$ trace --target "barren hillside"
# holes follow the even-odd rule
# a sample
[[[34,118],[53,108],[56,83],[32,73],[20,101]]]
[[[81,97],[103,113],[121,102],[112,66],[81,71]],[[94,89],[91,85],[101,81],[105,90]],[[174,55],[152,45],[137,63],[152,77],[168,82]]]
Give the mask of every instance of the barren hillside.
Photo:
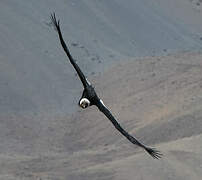
[[[111,68],[99,77],[93,77],[91,80],[96,87],[99,94],[121,124],[125,128],[144,143],[157,148],[165,155],[162,159],[158,160],[153,159],[141,149],[131,144],[123,137],[118,133],[105,116],[94,107],[84,110],[79,110],[71,116],[60,119],[50,120],[49,127],[43,130],[45,134],[49,134],[49,137],[45,136],[38,137],[32,146],[32,156],[24,154],[19,155],[11,154],[1,156],[1,170],[0,172],[2,179],[34,179],[38,178],[45,179],[69,179],[73,180],[84,179],[98,179],[102,180],[111,179],[129,180],[134,178],[138,180],[145,179],[169,179],[198,180],[202,176],[201,172],[202,162],[202,146],[201,142],[202,138],[202,114],[201,110],[202,106],[202,55],[199,53],[186,53],[160,57],[150,57],[138,59],[135,61],[122,63]]]
[[[0,0],[0,180],[113,180],[149,179],[160,180],[191,180],[201,180],[202,158],[202,135],[202,53],[202,0],[109,0],[56,0],[37,1],[31,0]],[[122,126],[144,143],[157,148],[165,155],[160,161],[154,160],[141,149],[129,143],[113,126],[105,116],[94,106],[82,111],[77,105],[82,92],[82,85],[62,49],[57,36],[50,22],[50,14],[54,11],[60,20],[63,35],[73,56],[85,74],[94,85],[99,95],[115,116]]]

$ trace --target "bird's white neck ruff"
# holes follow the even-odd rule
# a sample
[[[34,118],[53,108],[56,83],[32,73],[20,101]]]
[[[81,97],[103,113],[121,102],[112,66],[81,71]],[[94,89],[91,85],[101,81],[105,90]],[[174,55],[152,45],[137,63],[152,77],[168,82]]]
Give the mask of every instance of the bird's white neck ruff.
[[[86,98],[82,98],[79,103],[80,107],[85,108],[86,108],[90,105],[90,101]]]

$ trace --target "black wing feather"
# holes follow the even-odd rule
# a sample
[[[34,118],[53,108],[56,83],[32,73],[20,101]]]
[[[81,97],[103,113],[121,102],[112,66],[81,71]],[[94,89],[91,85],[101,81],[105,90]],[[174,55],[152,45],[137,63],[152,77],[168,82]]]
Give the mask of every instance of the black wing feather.
[[[58,33],[61,44],[63,48],[71,63],[77,72],[79,76],[80,80],[81,80],[84,87],[85,88],[88,84],[87,80],[86,79],[86,78],[83,73],[79,67],[76,63],[74,59],[72,57],[68,48],[67,47],[67,46],[63,38],[60,27],[60,21],[56,19],[55,13],[54,13],[52,14],[51,15],[51,20],[55,28]]]
[[[139,146],[146,150],[153,158],[157,159],[161,158],[162,154],[157,150],[153,148],[148,147],[139,142],[137,139],[132,136],[127,132],[123,129],[113,116],[111,113],[105,106],[102,102],[99,102],[97,105],[98,109],[103,113],[104,113],[106,117],[110,120],[117,130],[129,140],[130,142]]]

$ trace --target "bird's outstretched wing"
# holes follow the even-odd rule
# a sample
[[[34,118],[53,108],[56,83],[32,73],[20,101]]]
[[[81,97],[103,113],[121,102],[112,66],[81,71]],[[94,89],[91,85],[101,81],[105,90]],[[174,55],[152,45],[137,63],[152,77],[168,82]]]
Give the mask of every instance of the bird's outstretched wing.
[[[60,41],[63,48],[71,63],[77,72],[80,79],[81,80],[84,87],[84,88],[89,84],[86,78],[83,73],[79,67],[76,63],[74,59],[72,57],[68,48],[67,47],[67,46],[63,38],[60,27],[60,21],[56,19],[55,13],[54,13],[52,14],[51,15],[51,20],[59,36]]]
[[[116,120],[111,113],[100,99],[100,102],[96,105],[101,112],[105,114],[105,115],[112,123],[119,132],[123,135],[132,143],[137,145],[141,147],[149,153],[152,157],[157,159],[161,158],[162,154],[157,150],[153,148],[148,147],[139,142],[137,139],[132,136],[122,128],[118,122]]]

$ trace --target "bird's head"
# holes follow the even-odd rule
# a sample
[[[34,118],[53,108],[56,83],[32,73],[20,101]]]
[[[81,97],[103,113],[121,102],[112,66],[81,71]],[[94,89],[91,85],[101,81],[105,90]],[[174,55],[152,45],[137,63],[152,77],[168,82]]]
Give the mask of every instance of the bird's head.
[[[82,98],[79,102],[79,106],[84,109],[90,106],[90,101],[86,98]]]

